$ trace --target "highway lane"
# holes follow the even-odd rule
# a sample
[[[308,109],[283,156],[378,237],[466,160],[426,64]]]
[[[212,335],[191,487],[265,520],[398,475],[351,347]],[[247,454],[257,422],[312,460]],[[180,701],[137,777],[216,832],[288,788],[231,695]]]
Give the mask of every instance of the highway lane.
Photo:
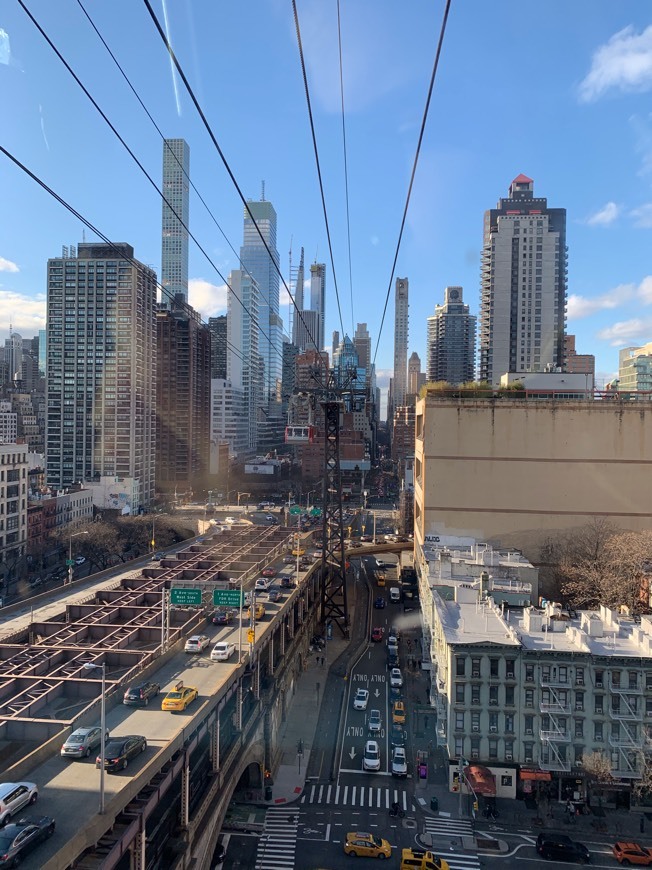
[[[229,626],[219,627],[210,624],[203,630],[211,639],[211,645],[201,654],[179,653],[149,678],[161,684],[161,695],[146,707],[138,708],[119,705],[107,713],[107,726],[111,735],[142,734],[148,739],[148,747],[143,755],[131,761],[126,769],[117,774],[105,773],[106,802],[128,786],[132,780],[155,755],[187,727],[208,697],[217,693],[237,667],[238,619]],[[87,760],[66,760],[57,756],[39,765],[25,778],[38,784],[40,795],[34,810],[56,818],[57,827],[55,835],[25,860],[22,866],[28,870],[38,870],[70,839],[92,819],[98,811],[100,771],[95,768],[95,755]],[[163,712],[159,707],[164,695],[180,680],[199,689],[199,698],[183,713]],[[285,608],[297,592],[276,604],[266,603],[267,616],[256,627],[257,640],[262,639],[272,628],[272,617]],[[237,649],[230,662],[210,662],[210,650],[217,639],[234,641]],[[245,627],[243,629],[243,650],[248,650]]]

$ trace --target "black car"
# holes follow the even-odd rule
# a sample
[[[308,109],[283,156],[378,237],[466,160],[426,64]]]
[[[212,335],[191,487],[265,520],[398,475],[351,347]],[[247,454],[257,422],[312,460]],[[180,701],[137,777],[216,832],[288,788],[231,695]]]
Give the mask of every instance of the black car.
[[[543,857],[547,859],[554,859],[562,861],[575,861],[583,864],[591,861],[590,852],[584,844],[572,840],[567,835],[548,832],[544,833],[543,832],[538,835],[536,846],[537,852]]]
[[[157,682],[144,681],[133,685],[127,688],[123,697],[123,704],[130,706],[147,706],[150,699],[159,695],[160,691],[160,686]]]
[[[386,602],[384,597],[377,597],[374,602],[374,608],[378,609],[382,609],[386,607]]]
[[[13,867],[18,865],[26,855],[42,842],[52,836],[55,830],[55,820],[49,816],[20,818],[17,822],[5,825],[0,831],[0,866]]]
[[[233,620],[233,615],[232,611],[218,610],[213,613],[211,619],[212,623],[216,625],[225,625],[230,624]]]
[[[130,760],[147,749],[147,742],[145,737],[140,735],[130,735],[132,736],[118,737],[111,738],[105,747],[105,769],[108,771],[114,771],[126,768]],[[101,759],[99,755],[96,760],[96,768],[101,767]]]
[[[392,747],[399,746],[405,747],[406,743],[407,735],[405,728],[400,724],[397,723],[392,725],[390,733],[390,740]]]

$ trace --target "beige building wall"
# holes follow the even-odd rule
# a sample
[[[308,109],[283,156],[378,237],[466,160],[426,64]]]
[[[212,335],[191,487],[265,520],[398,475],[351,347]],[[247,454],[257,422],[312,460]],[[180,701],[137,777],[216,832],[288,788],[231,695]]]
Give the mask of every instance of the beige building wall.
[[[494,400],[440,400],[428,396],[418,401],[416,414],[415,477],[415,540],[422,542],[426,534],[444,533],[473,536],[520,548],[529,558],[537,558],[540,543],[553,531],[585,525],[593,516],[606,517],[625,530],[652,529],[652,406],[605,401],[516,401],[505,398]]]

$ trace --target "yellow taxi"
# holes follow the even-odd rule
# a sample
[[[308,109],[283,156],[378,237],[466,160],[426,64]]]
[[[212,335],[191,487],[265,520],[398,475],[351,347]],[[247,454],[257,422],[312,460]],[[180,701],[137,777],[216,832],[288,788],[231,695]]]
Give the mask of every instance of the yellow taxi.
[[[405,705],[402,700],[398,700],[394,702],[392,712],[392,717],[394,724],[405,724],[406,718],[406,714]]]
[[[363,857],[383,858],[387,858],[391,856],[391,847],[388,841],[384,839],[367,832],[348,832],[343,846],[345,854]]]
[[[260,620],[264,617],[266,612],[264,604],[258,602],[255,606],[254,621]],[[246,612],[246,619],[251,619],[251,606],[249,606]]]
[[[380,587],[385,587],[386,585],[386,574],[384,573],[377,573],[376,576],[377,585]]]
[[[198,689],[194,687],[186,686],[181,682],[175,685],[174,689],[168,692],[162,702],[161,707],[162,711],[169,711],[171,712],[184,711],[188,705],[198,697]]]
[[[291,550],[291,555],[296,557],[300,557],[305,555],[306,551],[304,548],[296,548]]]

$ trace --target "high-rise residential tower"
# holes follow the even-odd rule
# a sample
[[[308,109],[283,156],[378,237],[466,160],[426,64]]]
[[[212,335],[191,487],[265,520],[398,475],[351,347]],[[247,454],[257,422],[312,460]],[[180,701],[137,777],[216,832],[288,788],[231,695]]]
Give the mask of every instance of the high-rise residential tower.
[[[209,469],[209,455],[211,384],[211,334],[198,313],[178,294],[170,304],[160,304],[157,314],[157,409],[156,474],[158,490],[170,492],[186,492],[206,485],[205,477]]]
[[[171,301],[180,293],[187,302],[188,294],[188,236],[189,216],[189,148],[184,139],[163,139],[163,165],[162,240],[161,280],[163,301]]]
[[[423,385],[426,381],[426,374],[421,371],[421,359],[416,351],[410,355],[408,363],[408,385],[407,390],[410,395],[417,395]]]
[[[550,367],[563,367],[567,286],[566,209],[548,207],[546,198],[534,198],[532,179],[520,174],[511,184],[508,197],[500,199],[496,208],[485,211],[481,276],[480,327],[480,378],[498,386],[502,375],[508,372],[544,371]]]
[[[279,311],[279,258],[277,248],[277,214],[270,200],[261,199],[260,201],[248,200],[244,215],[244,236],[240,254],[243,272],[248,272],[247,280],[254,279],[259,294],[258,319],[258,352],[262,360],[263,370],[264,407],[277,401],[282,377],[282,344],[283,326]],[[267,244],[267,249],[261,239],[261,235]]]
[[[227,378],[235,391],[242,396],[242,408],[237,408],[234,404],[234,411],[246,420],[245,446],[248,451],[255,451],[258,443],[258,412],[263,400],[262,360],[259,350],[260,294],[257,283],[250,274],[241,270],[233,270],[229,275],[229,290],[227,296]]]
[[[444,305],[435,305],[435,314],[427,319],[427,380],[431,382],[442,381],[455,385],[473,380],[475,369],[475,342],[476,316],[469,314],[469,306],[463,303],[463,287],[446,287]]]
[[[46,383],[46,452],[47,484],[60,489],[79,481],[94,483],[102,477],[123,478],[133,481],[131,503],[125,506],[133,512],[148,507],[155,494],[156,372],[157,356],[156,331],[156,272],[134,259],[133,248],[127,244],[81,243],[76,252],[64,249],[64,256],[48,260]]]
[[[317,313],[317,333],[313,337],[319,351],[324,350],[325,328],[325,288],[326,264],[313,263],[310,268],[311,274],[311,284],[310,289],[311,305],[311,309]]]
[[[227,319],[226,315],[221,315],[216,317],[210,317],[208,323],[208,327],[211,337],[211,379],[227,379]]]
[[[395,315],[393,393],[393,407],[397,408],[405,404],[405,400],[407,388],[407,364],[409,305],[408,293],[409,287],[408,278],[397,278],[395,286]]]
[[[367,381],[369,379],[371,364],[371,340],[366,323],[358,323],[356,329],[353,340],[355,348],[358,354],[359,366],[365,369]]]

